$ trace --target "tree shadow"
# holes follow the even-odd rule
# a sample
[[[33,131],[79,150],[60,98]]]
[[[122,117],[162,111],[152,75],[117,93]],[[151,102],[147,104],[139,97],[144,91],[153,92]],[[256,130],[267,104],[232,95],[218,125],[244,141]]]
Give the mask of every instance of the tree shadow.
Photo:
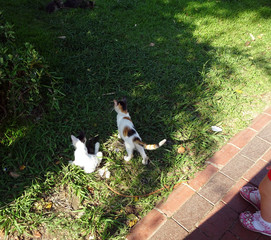
[[[233,1],[213,2],[209,5],[201,7],[193,1],[153,1],[149,2],[121,1],[97,2],[97,8],[90,12],[79,9],[59,11],[52,16],[38,10],[39,4],[27,1],[20,7],[27,12],[19,11],[20,15],[13,19],[16,29],[22,27],[22,23],[33,29],[29,34],[20,30],[23,39],[33,42],[51,66],[62,74],[65,80],[63,88],[66,96],[61,103],[61,111],[49,113],[35,126],[30,128],[22,138],[15,141],[13,145],[8,147],[1,147],[2,159],[2,168],[18,169],[22,165],[28,166],[16,180],[3,171],[0,182],[2,183],[0,207],[18,198],[35,181],[44,181],[49,173],[58,174],[62,169],[61,162],[64,167],[73,155],[70,139],[70,135],[86,129],[88,134],[93,136],[99,134],[102,143],[106,143],[116,132],[116,114],[111,112],[113,99],[128,96],[128,109],[135,125],[143,140],[149,143],[167,138],[169,144],[164,148],[148,154],[154,164],[146,167],[141,167],[141,160],[137,157],[126,166],[122,158],[124,153],[110,155],[107,149],[102,149],[120,166],[116,173],[125,168],[135,179],[132,183],[127,178],[122,190],[124,194],[147,193],[161,187],[166,179],[172,185],[184,176],[188,178],[198,169],[217,147],[216,135],[209,131],[209,127],[217,122],[213,115],[200,109],[198,105],[220,90],[219,86],[212,87],[205,80],[204,75],[217,60],[212,53],[217,50],[207,41],[199,41],[193,34],[197,26],[193,22],[193,14],[200,12],[223,18],[234,18],[239,11],[256,11],[261,16],[267,16],[266,2],[252,5],[244,4],[239,8],[240,3],[231,6]],[[108,201],[110,206],[120,202],[124,205],[137,205],[132,202],[111,194]],[[41,44],[39,32],[41,26],[50,31],[50,38],[46,38],[47,42]],[[126,224],[123,218],[120,224],[109,229],[106,236],[117,234],[121,225]],[[176,153],[176,148],[181,144],[190,150],[182,155]],[[107,208],[103,217],[113,219],[117,210],[111,211]],[[220,6],[222,12],[213,12],[212,5]],[[14,3],[9,3],[8,11],[14,12]],[[33,8],[37,11],[32,22]],[[270,71],[265,62],[262,67]],[[161,176],[172,176],[161,180]],[[139,172],[134,176],[134,168]],[[159,195],[150,201],[155,202]],[[232,69],[225,63],[225,68]],[[60,40],[58,36],[66,36]],[[217,112],[214,105],[212,111]],[[242,53],[236,49],[238,55]]]

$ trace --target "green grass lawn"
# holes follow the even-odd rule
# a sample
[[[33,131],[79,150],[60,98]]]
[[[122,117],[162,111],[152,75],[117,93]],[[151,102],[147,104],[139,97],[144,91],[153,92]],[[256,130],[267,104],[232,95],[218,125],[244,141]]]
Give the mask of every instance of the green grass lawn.
[[[43,9],[48,0],[26,0],[10,1],[0,0],[0,6],[7,21],[13,24],[18,45],[30,42],[45,59],[52,71],[64,79],[61,91],[66,96],[59,102],[59,110],[53,110],[33,119],[7,119],[1,124],[0,227],[10,238],[21,235],[28,239],[39,234],[48,239],[88,239],[90,235],[98,239],[124,239],[132,226],[154,207],[157,202],[166,197],[176,183],[188,179],[203,167],[206,160],[232,136],[249,125],[252,119],[270,103],[271,75],[271,4],[269,0],[218,0],[201,1],[151,0],[147,1],[133,0],[97,0],[94,10],[76,9],[63,10],[49,15]],[[138,154],[128,163],[123,160],[125,152],[117,137],[116,114],[113,110],[113,99],[121,99],[124,95],[128,100],[128,110],[141,137],[148,143],[157,143],[164,138],[168,140],[166,145],[155,151],[147,153],[152,162],[146,166],[142,165]],[[101,179],[97,173],[86,174],[79,168],[68,165],[68,161],[74,159],[70,136],[78,134],[82,129],[90,136],[99,135],[102,150],[105,156],[102,163],[112,172],[108,180]],[[124,195],[140,195],[149,193],[166,185],[170,188],[148,197],[136,198],[122,197],[109,190],[105,183]],[[211,132],[212,125],[222,127],[223,133]],[[8,170],[21,175],[15,178],[9,175]],[[180,155],[177,150],[181,145],[186,151]],[[250,33],[256,38],[253,42]]]

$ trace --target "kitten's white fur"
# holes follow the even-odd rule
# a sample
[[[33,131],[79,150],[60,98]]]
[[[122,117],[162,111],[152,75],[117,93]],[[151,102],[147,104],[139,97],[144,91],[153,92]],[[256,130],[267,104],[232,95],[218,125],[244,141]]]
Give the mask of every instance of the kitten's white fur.
[[[100,153],[99,150],[100,145],[98,141],[95,145],[95,153],[93,154],[88,154],[87,149],[85,143],[81,142],[79,139],[72,135],[71,136],[72,141],[74,148],[75,146],[74,156],[75,160],[73,161],[69,161],[70,164],[73,164],[78,166],[84,169],[85,173],[91,173],[95,171],[95,170],[100,164],[102,160],[103,155],[101,151]]]

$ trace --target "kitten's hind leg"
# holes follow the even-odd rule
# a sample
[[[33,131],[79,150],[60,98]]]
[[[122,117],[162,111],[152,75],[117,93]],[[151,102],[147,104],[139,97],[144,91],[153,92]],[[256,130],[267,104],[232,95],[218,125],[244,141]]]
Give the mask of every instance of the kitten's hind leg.
[[[124,160],[127,161],[131,160],[131,159],[133,156],[134,147],[129,144],[130,143],[125,142],[126,152],[127,150],[127,156],[124,156]]]
[[[136,148],[138,152],[139,152],[143,159],[142,162],[142,164],[147,165],[148,163],[148,157],[145,152],[144,148],[140,145],[136,144]]]
[[[99,166],[101,162],[103,157],[103,153],[101,152],[97,152],[96,157],[97,155],[98,162],[98,166]]]

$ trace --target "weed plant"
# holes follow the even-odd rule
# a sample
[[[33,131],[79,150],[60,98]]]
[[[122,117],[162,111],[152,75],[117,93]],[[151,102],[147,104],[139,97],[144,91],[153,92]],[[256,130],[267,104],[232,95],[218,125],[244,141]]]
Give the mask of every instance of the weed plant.
[[[1,85],[0,98],[1,116],[0,120],[1,122],[9,118],[11,114],[14,118],[23,115],[31,115],[35,112],[42,112],[41,106],[50,106],[50,108],[58,108],[58,100],[60,96],[59,86],[61,85],[61,79],[54,76],[49,72],[48,67],[44,62],[44,60],[38,53],[31,44],[26,42],[24,46],[18,48],[15,41],[15,34],[13,31],[12,25],[5,21],[0,11],[0,20],[1,26],[0,31],[0,36],[1,40],[0,45],[0,54],[1,52],[0,63],[1,68],[0,77],[0,87]]]
[[[26,42],[31,43],[52,69],[63,79],[62,90],[65,96],[59,103],[59,111],[52,110],[35,121],[11,121],[1,128],[1,153],[0,226],[9,237],[22,235],[27,238],[39,233],[44,237],[62,239],[87,239],[90,235],[98,239],[123,239],[133,225],[155,206],[157,202],[166,197],[176,183],[188,179],[205,166],[205,161],[232,136],[247,126],[254,117],[270,103],[270,56],[271,43],[270,23],[270,2],[266,0],[225,1],[209,0],[194,1],[188,0],[179,1],[155,0],[146,1],[136,0],[97,0],[94,10],[68,9],[48,14],[43,9],[47,2],[43,0],[32,1],[28,0],[8,1],[0,0],[1,9],[9,22],[13,24],[17,40],[22,46]],[[144,167],[138,154],[128,163],[123,160],[125,152],[117,137],[116,114],[113,110],[113,100],[124,96],[128,98],[128,109],[135,125],[143,140],[149,143],[158,142],[164,138],[168,140],[166,145],[155,151],[147,153],[152,161]],[[110,169],[111,177],[107,180],[100,178],[97,173],[87,174],[75,166],[67,165],[74,155],[70,135],[79,133],[82,129],[90,136],[99,135],[104,158],[101,166]],[[166,185],[170,188],[148,197],[122,197],[109,190],[106,184],[124,195],[139,195],[149,193]],[[222,127],[222,133],[211,132],[212,125]],[[177,153],[181,145],[186,150],[182,153]],[[18,174],[12,177],[9,172]]]

